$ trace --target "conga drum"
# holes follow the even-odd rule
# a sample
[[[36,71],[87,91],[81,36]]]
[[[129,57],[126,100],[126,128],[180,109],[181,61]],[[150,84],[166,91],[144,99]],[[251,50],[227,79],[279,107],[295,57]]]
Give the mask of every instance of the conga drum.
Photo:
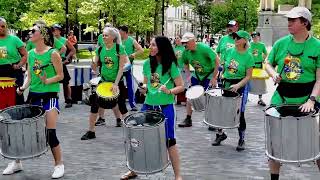
[[[126,117],[124,121],[125,126],[124,127],[125,149],[127,161],[127,167],[131,170],[137,173],[144,174],[151,174],[159,172],[164,170],[169,165],[168,152],[167,152],[165,124],[165,118],[163,114],[159,112],[153,111],[148,111],[144,112],[140,112],[132,114]]]
[[[5,77],[0,77],[0,110],[5,108],[7,107],[14,106],[16,103],[16,97],[15,78]]]
[[[98,100],[99,106],[105,109],[111,109],[116,106],[118,101],[118,97],[120,93],[119,91],[115,93],[113,93],[111,88],[113,83],[109,82],[102,82],[97,86],[96,93],[98,97]]]
[[[186,96],[190,103],[191,103],[193,110],[198,111],[203,111],[205,108],[205,95],[204,97],[205,92],[203,87],[199,85],[197,85],[189,88],[186,93]]]
[[[47,150],[46,131],[44,113],[45,115],[45,110],[38,106],[28,105],[23,105],[19,106],[15,106],[9,107],[1,111],[0,112],[0,154],[4,157],[10,159],[16,159],[21,160],[34,158],[40,156],[46,152]]]
[[[205,96],[206,100],[205,116],[204,123],[212,127],[214,127],[224,129],[228,129],[237,128],[239,125],[240,112],[241,104],[241,98],[240,94],[225,90],[219,89],[212,89],[207,92]]]
[[[260,95],[265,94],[267,93],[266,80],[270,77],[264,69],[254,68],[252,74],[252,78],[249,83],[250,83],[250,92],[251,94]]]
[[[273,107],[268,108],[265,112],[265,123],[266,145],[266,154],[269,158],[280,162],[287,163],[301,163],[308,162],[316,160],[320,158],[319,144],[319,109],[316,109],[316,111],[308,113],[302,113],[299,108],[299,106],[287,105],[283,105],[285,106]]]

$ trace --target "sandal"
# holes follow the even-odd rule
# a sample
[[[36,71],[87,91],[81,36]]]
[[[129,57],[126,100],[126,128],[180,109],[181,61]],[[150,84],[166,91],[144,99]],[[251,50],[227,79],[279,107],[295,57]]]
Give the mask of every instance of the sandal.
[[[133,179],[137,177],[137,174],[133,171],[128,171],[128,172],[121,176],[120,180],[126,180]]]

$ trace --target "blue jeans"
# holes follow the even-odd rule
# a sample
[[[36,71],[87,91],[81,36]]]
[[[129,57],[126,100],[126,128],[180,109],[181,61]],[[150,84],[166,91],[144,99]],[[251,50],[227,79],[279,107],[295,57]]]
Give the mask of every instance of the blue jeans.
[[[135,99],[134,87],[133,84],[134,86],[132,75],[132,69],[130,69],[126,72],[124,72],[124,75],[126,79],[127,88],[128,92],[128,96],[130,107],[133,108],[136,106]]]

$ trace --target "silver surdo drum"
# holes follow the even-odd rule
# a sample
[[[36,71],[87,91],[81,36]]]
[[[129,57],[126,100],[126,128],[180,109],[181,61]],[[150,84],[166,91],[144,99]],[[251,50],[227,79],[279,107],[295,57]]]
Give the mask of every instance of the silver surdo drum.
[[[199,85],[196,85],[189,88],[186,93],[186,98],[188,99],[192,106],[193,110],[198,111],[203,111],[205,108],[205,95],[204,97],[205,92],[203,87]]]
[[[206,98],[206,102],[205,115],[204,123],[210,126],[225,129],[237,128],[239,125],[240,112],[241,102],[241,96],[237,93],[235,93],[230,91],[219,89],[214,89],[207,91],[205,98]]]
[[[266,155],[270,158],[277,161],[285,163],[302,163],[306,162],[313,161],[320,158],[319,143],[319,110],[309,113],[301,113],[297,106],[291,106],[287,105],[287,106],[272,107],[267,109],[265,112],[265,123],[266,145]]]
[[[169,164],[166,142],[165,125],[165,118],[163,114],[159,112],[151,111],[147,111],[145,112],[140,112],[132,114],[124,119],[124,125],[125,147],[127,162],[127,167],[131,170],[137,173],[144,174],[151,174],[159,172],[164,170]]]
[[[20,106],[16,106],[10,107],[5,109],[0,112],[0,152],[3,157],[10,159],[18,159],[20,160],[33,158],[43,155],[47,150],[45,120],[44,115],[45,112],[40,106],[22,105]]]

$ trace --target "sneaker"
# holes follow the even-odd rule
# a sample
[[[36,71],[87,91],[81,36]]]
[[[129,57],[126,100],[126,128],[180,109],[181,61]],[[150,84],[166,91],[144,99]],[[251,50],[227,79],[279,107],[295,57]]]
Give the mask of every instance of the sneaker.
[[[99,117],[95,124],[95,126],[99,126],[106,125],[105,120],[106,119],[104,119],[100,117]]]
[[[130,110],[133,111],[137,111],[139,110],[135,107],[134,107]]]
[[[121,120],[117,120],[116,125],[116,127],[121,127],[122,125],[122,121]]]
[[[86,134],[84,134],[81,138],[81,140],[87,140],[96,138],[95,133],[96,132],[88,131],[87,130]]]
[[[65,108],[71,108],[72,107],[72,103],[67,103],[65,106]]]
[[[239,139],[237,148],[236,149],[237,151],[241,151],[245,150],[245,142],[246,141],[242,140]]]
[[[263,100],[259,100],[258,103],[258,105],[264,106],[265,108],[266,105],[264,101]]]
[[[9,163],[7,167],[3,172],[3,175],[10,175],[23,170],[22,167],[21,161],[20,163],[15,162],[17,161],[12,161],[14,162]]]
[[[219,129],[211,126],[210,126],[208,128],[209,131],[217,131]]]
[[[52,179],[56,179],[60,178],[64,176],[64,165],[62,164],[60,165],[58,165],[54,167],[54,173],[52,175]]]
[[[227,136],[224,132],[222,135],[216,134],[216,139],[215,140],[212,144],[212,146],[219,146],[223,140],[224,141],[226,138],[227,140]]]
[[[178,127],[191,127],[192,125],[192,120],[188,118],[187,117],[184,121],[179,124],[178,123]]]

